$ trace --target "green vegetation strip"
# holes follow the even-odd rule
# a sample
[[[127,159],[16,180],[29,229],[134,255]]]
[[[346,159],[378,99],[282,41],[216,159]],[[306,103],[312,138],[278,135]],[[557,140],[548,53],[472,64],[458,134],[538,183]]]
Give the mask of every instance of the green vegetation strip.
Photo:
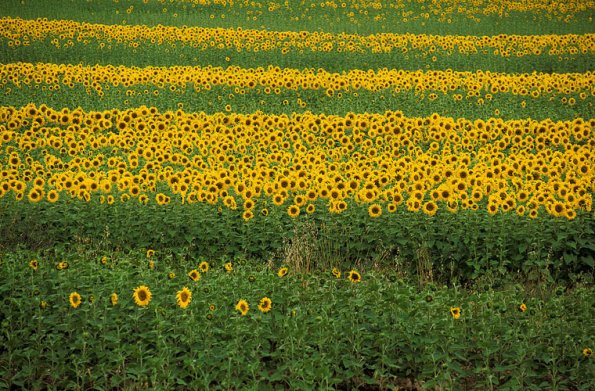
[[[198,49],[186,46],[171,47],[147,42],[133,49],[128,44],[108,43],[92,40],[86,45],[73,41],[72,45],[56,47],[51,43],[53,37],[40,41],[31,42],[28,46],[8,46],[9,40],[0,36],[0,45],[3,63],[20,62],[45,62],[71,64],[103,65],[148,66],[169,66],[180,65],[226,67],[230,65],[237,65],[246,68],[266,67],[270,65],[285,68],[321,68],[331,72],[347,71],[351,69],[368,69],[437,70],[475,71],[479,70],[510,73],[529,73],[533,72],[556,73],[584,72],[592,70],[595,57],[592,53],[581,53],[552,56],[545,53],[520,57],[504,57],[488,51],[465,55],[455,52],[451,54],[439,53],[433,55],[415,51],[405,53],[395,50],[389,53],[349,53],[333,51],[323,53],[309,50],[293,51],[283,55],[281,50],[258,51],[239,51],[225,48],[221,49],[216,48]]]
[[[345,269],[338,280],[331,273],[300,275],[290,268],[286,276],[278,277],[278,260],[271,269],[251,266],[240,260],[209,260],[209,270],[196,282],[190,279],[187,272],[197,268],[202,259],[187,258],[183,253],[156,252],[150,259],[144,253],[104,252],[70,246],[51,248],[40,253],[8,252],[0,257],[0,296],[3,300],[0,309],[0,384],[3,388],[116,389],[154,388],[158,389],[199,388],[311,389],[314,384],[326,388],[391,387],[417,386],[462,389],[521,389],[533,386],[582,390],[593,389],[593,335],[587,325],[593,317],[593,288],[579,286],[567,291],[545,284],[535,288],[510,283],[497,290],[471,292],[429,284],[419,289],[405,283],[393,272],[376,273],[359,270],[360,283],[351,282]],[[148,305],[141,308],[134,303],[133,290],[143,285],[152,293]],[[193,294],[187,309],[176,306],[176,293],[186,286]],[[264,297],[271,299],[270,311],[262,313],[257,306]],[[234,307],[243,298],[250,307],[244,316]],[[76,309],[71,306],[69,296],[76,293],[82,298]],[[223,263],[231,261],[233,270],[227,273]],[[118,293],[117,305],[112,305],[111,294]],[[36,271],[27,264],[36,260]]]
[[[542,0],[523,3],[508,1],[491,2],[367,1],[320,2],[316,1],[243,1],[227,2],[227,6],[216,4],[200,5],[201,1],[193,1],[90,0],[4,0],[0,9],[0,16],[20,16],[26,18],[70,19],[83,22],[117,24],[134,24],[215,27],[238,27],[259,29],[320,31],[371,34],[379,32],[392,32],[424,34],[482,35],[506,34],[579,34],[592,31],[591,25],[594,3],[590,1],[556,1]],[[357,2],[359,9],[352,7]],[[564,3],[562,7],[558,3]]]
[[[21,83],[21,87],[7,86],[0,90],[0,105],[24,106],[30,103],[59,108],[67,107],[72,108],[80,107],[86,110],[96,110],[136,108],[144,105],[157,107],[161,111],[182,109],[189,111],[212,113],[223,112],[250,113],[260,111],[273,114],[311,112],[344,115],[350,112],[369,112],[380,113],[389,110],[400,110],[408,116],[429,116],[434,113],[455,118],[482,119],[496,118],[509,119],[531,118],[541,120],[548,118],[556,121],[573,119],[578,117],[587,119],[595,117],[595,110],[591,98],[581,99],[578,94],[551,97],[543,96],[536,98],[501,93],[495,94],[491,99],[466,97],[467,90],[456,90],[446,94],[438,92],[432,100],[428,91],[423,96],[412,91],[395,93],[390,91],[375,92],[364,90],[337,93],[329,97],[324,90],[300,90],[296,91],[283,89],[277,94],[273,92],[265,93],[263,89],[239,89],[235,87],[219,86],[196,93],[192,87],[173,91],[169,88],[141,85],[130,87],[114,87],[104,88],[102,97],[80,85],[72,87],[62,86],[60,90],[50,90],[44,86],[28,86]],[[461,95],[462,101],[454,100],[453,95]]]

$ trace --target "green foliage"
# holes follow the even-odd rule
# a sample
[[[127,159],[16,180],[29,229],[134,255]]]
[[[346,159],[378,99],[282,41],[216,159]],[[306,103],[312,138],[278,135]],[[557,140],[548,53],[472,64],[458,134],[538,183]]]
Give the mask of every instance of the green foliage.
[[[354,205],[340,215],[327,212],[324,202],[316,201],[316,214],[291,218],[282,207],[271,208],[267,216],[257,213],[248,223],[242,220],[243,209],[232,210],[220,205],[199,204],[140,205],[136,200],[108,205],[93,199],[90,203],[62,199],[53,204],[45,201],[35,204],[10,202],[10,197],[4,197],[0,202],[0,245],[9,248],[21,246],[36,248],[79,243],[101,243],[104,249],[123,248],[129,249],[142,248],[171,249],[182,248],[194,257],[227,258],[241,257],[263,261],[274,255],[283,255],[293,243],[307,241],[311,248],[308,269],[335,266],[333,258],[339,262],[368,264],[399,265],[404,274],[415,275],[422,257],[428,262],[424,269],[438,280],[464,283],[488,273],[506,274],[512,272],[536,278],[535,273],[548,273],[554,280],[567,281],[575,273],[593,273],[595,248],[595,223],[590,213],[582,212],[573,220],[552,217],[544,211],[535,219],[510,213],[499,213],[493,216],[484,211],[459,210],[456,214],[441,209],[436,216],[408,212],[402,207],[394,213],[386,213],[375,219],[369,217],[366,206]],[[268,203],[262,199],[263,205],[254,207],[257,212]]]
[[[255,267],[238,259],[231,274],[223,269],[224,260],[210,260],[210,270],[194,283],[185,274],[202,260],[194,257],[159,251],[154,255],[155,269],[149,270],[144,252],[96,252],[84,247],[70,246],[43,253],[24,251],[5,253],[1,259],[0,308],[0,384],[5,387],[76,389],[105,388],[272,388],[311,389],[312,385],[328,388],[347,388],[374,385],[383,388],[410,384],[430,388],[515,389],[533,387],[587,390],[593,388],[593,360],[582,355],[582,349],[593,346],[593,335],[586,326],[593,316],[593,288],[579,287],[565,292],[558,290],[545,297],[532,296],[522,286],[511,284],[497,290],[471,292],[429,284],[421,290],[404,283],[392,273],[362,273],[362,282],[354,285],[345,278],[335,279],[330,272],[298,275],[292,270],[282,279],[275,272],[283,263],[273,262],[273,268]],[[140,284],[149,286],[154,298],[146,308],[137,307],[132,299],[132,290]],[[176,307],[175,292],[186,285],[194,292],[188,309]],[[67,296],[76,290],[84,298],[79,309],[70,308]],[[264,315],[256,309],[260,298],[272,298],[272,310]],[[247,300],[251,308],[245,317],[233,308],[239,299]],[[461,307],[462,316],[454,320],[450,313],[451,307]],[[70,266],[65,270],[57,270],[55,264],[66,259]],[[33,257],[39,261],[38,271],[27,267]],[[119,303],[112,307],[109,296],[117,291]],[[528,307],[524,313],[518,309],[522,302]],[[176,272],[175,279],[167,279],[170,272]],[[48,303],[44,310],[39,307],[41,301]],[[105,266],[99,260],[107,255]]]

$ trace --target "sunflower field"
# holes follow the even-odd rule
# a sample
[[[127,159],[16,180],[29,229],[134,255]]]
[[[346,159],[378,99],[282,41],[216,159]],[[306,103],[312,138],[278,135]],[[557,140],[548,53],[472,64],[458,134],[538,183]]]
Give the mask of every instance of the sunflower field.
[[[595,246],[595,107],[595,0],[347,0],[343,1],[285,0],[3,0],[0,14],[0,389],[158,389],[519,390],[594,390]]]

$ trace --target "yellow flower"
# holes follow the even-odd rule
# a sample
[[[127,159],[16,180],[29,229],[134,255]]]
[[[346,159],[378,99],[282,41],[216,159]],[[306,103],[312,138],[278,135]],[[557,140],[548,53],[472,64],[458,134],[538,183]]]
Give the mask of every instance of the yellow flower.
[[[283,267],[279,269],[277,274],[279,277],[283,277],[288,274],[288,269],[287,267]]]
[[[519,311],[524,312],[528,309],[527,308],[526,304],[523,303],[519,305]]]
[[[155,262],[152,260],[151,259],[148,263],[148,267],[151,271],[152,270],[155,268]]]
[[[348,274],[348,279],[353,283],[357,283],[361,282],[361,276],[357,271],[353,270],[350,270]]]
[[[175,273],[171,272],[169,273],[168,274],[168,279],[173,280],[171,279],[175,279],[176,275]]]
[[[240,312],[242,316],[244,316],[248,313],[249,309],[249,305],[247,301],[243,299],[242,299],[238,301],[235,308]]]
[[[199,281],[201,277],[200,273],[195,269],[192,269],[188,274],[189,277],[194,281]]]
[[[382,215],[382,209],[380,205],[376,204],[373,204],[369,206],[368,211],[369,216],[373,218],[376,218]]]
[[[113,292],[110,297],[110,301],[112,305],[112,306],[116,306],[118,303],[118,296],[116,292]]]
[[[192,299],[192,293],[187,287],[183,287],[182,290],[178,291],[176,295],[177,302],[179,307],[183,309],[187,308]]]
[[[586,358],[590,358],[592,355],[592,349],[588,348],[584,348],[582,352],[583,356]]]
[[[72,292],[69,297],[69,301],[72,308],[76,308],[75,309],[79,307],[82,301],[80,294],[76,292]]]
[[[227,272],[229,273],[233,271],[233,267],[232,262],[228,262],[226,263],[225,263],[224,267],[226,271]]]
[[[34,270],[38,270],[38,261],[34,259],[29,262],[29,267],[33,269]]]
[[[459,319],[461,315],[461,308],[459,307],[451,307],[450,310],[450,312],[453,318],[455,319]]]
[[[266,313],[270,311],[272,307],[272,301],[270,298],[266,297],[265,297],[260,300],[258,307],[258,308],[261,312]]]
[[[199,268],[202,273],[204,273],[208,272],[209,268],[209,266],[208,262],[204,261],[200,263]]]
[[[341,272],[337,268],[333,267],[331,272],[334,277],[338,279],[341,277]]]
[[[155,250],[151,249],[148,249],[146,253],[146,257],[149,258],[153,257],[155,253]]]
[[[150,302],[152,298],[152,294],[147,286],[142,285],[134,289],[133,297],[136,305],[141,306],[147,306]]]

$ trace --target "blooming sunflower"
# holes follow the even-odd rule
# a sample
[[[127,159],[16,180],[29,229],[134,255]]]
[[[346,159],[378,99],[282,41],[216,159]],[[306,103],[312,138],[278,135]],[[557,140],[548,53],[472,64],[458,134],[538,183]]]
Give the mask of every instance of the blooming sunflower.
[[[209,311],[213,312],[214,310],[215,312],[216,308],[215,304],[210,304],[209,307]]]
[[[79,307],[82,301],[82,299],[79,293],[75,292],[72,292],[69,297],[69,301],[72,308],[76,308],[75,309]]]
[[[189,277],[194,281],[199,281],[201,277],[200,273],[195,269],[192,269],[188,274]]]
[[[147,286],[142,285],[134,289],[133,298],[135,302],[138,306],[146,306],[150,303],[152,296],[151,292]]]
[[[283,277],[287,275],[288,271],[288,269],[287,267],[283,267],[279,269],[277,274],[279,277]]]
[[[353,270],[350,270],[348,274],[348,279],[353,283],[357,283],[361,282],[361,276],[357,271]]]
[[[586,358],[590,358],[592,355],[592,349],[588,348],[584,348],[582,352],[583,356]]]
[[[233,271],[233,266],[231,262],[226,262],[228,263],[225,263],[224,267],[226,271],[227,272],[229,273]]]
[[[209,269],[209,265],[208,262],[204,261],[200,263],[199,268],[202,273],[207,273]]]
[[[247,301],[243,299],[242,299],[240,300],[239,300],[235,307],[235,309],[239,311],[241,314],[243,316],[248,315],[247,314],[249,310],[249,305]]]
[[[37,260],[34,259],[29,262],[29,267],[33,269],[34,270],[38,270],[39,265]]]
[[[526,304],[522,303],[523,304],[520,304],[518,308],[520,310],[518,311],[524,312],[528,309],[527,308]]]
[[[67,261],[62,261],[57,264],[56,267],[59,270],[64,270],[68,269],[69,265]]]
[[[450,312],[453,318],[455,319],[459,319],[461,315],[461,308],[459,307],[451,307],[450,310]]]
[[[341,277],[341,272],[335,267],[333,267],[331,272],[334,277],[338,279]]]
[[[153,257],[155,253],[155,250],[151,249],[148,249],[146,253],[146,257],[149,258]]]
[[[105,266],[106,265],[107,265],[109,258],[107,256],[103,256],[100,261],[101,264]]]
[[[368,211],[370,217],[375,218],[379,217],[382,213],[382,209],[380,205],[376,204],[373,204],[369,206]]]
[[[167,274],[168,278],[168,279],[173,280],[171,279],[175,279],[176,275],[175,273],[171,272]]]
[[[152,260],[151,259],[148,263],[148,267],[151,271],[152,270],[155,268],[155,262]]]
[[[262,313],[266,313],[270,311],[272,307],[272,301],[270,298],[266,297],[265,297],[260,300],[258,307],[258,308]]]
[[[113,292],[110,297],[110,301],[112,305],[112,306],[116,306],[118,303],[118,296],[116,292]]]
[[[182,290],[178,291],[176,295],[177,303],[179,307],[183,309],[187,308],[190,303],[192,299],[192,293],[187,287],[183,287]]]

